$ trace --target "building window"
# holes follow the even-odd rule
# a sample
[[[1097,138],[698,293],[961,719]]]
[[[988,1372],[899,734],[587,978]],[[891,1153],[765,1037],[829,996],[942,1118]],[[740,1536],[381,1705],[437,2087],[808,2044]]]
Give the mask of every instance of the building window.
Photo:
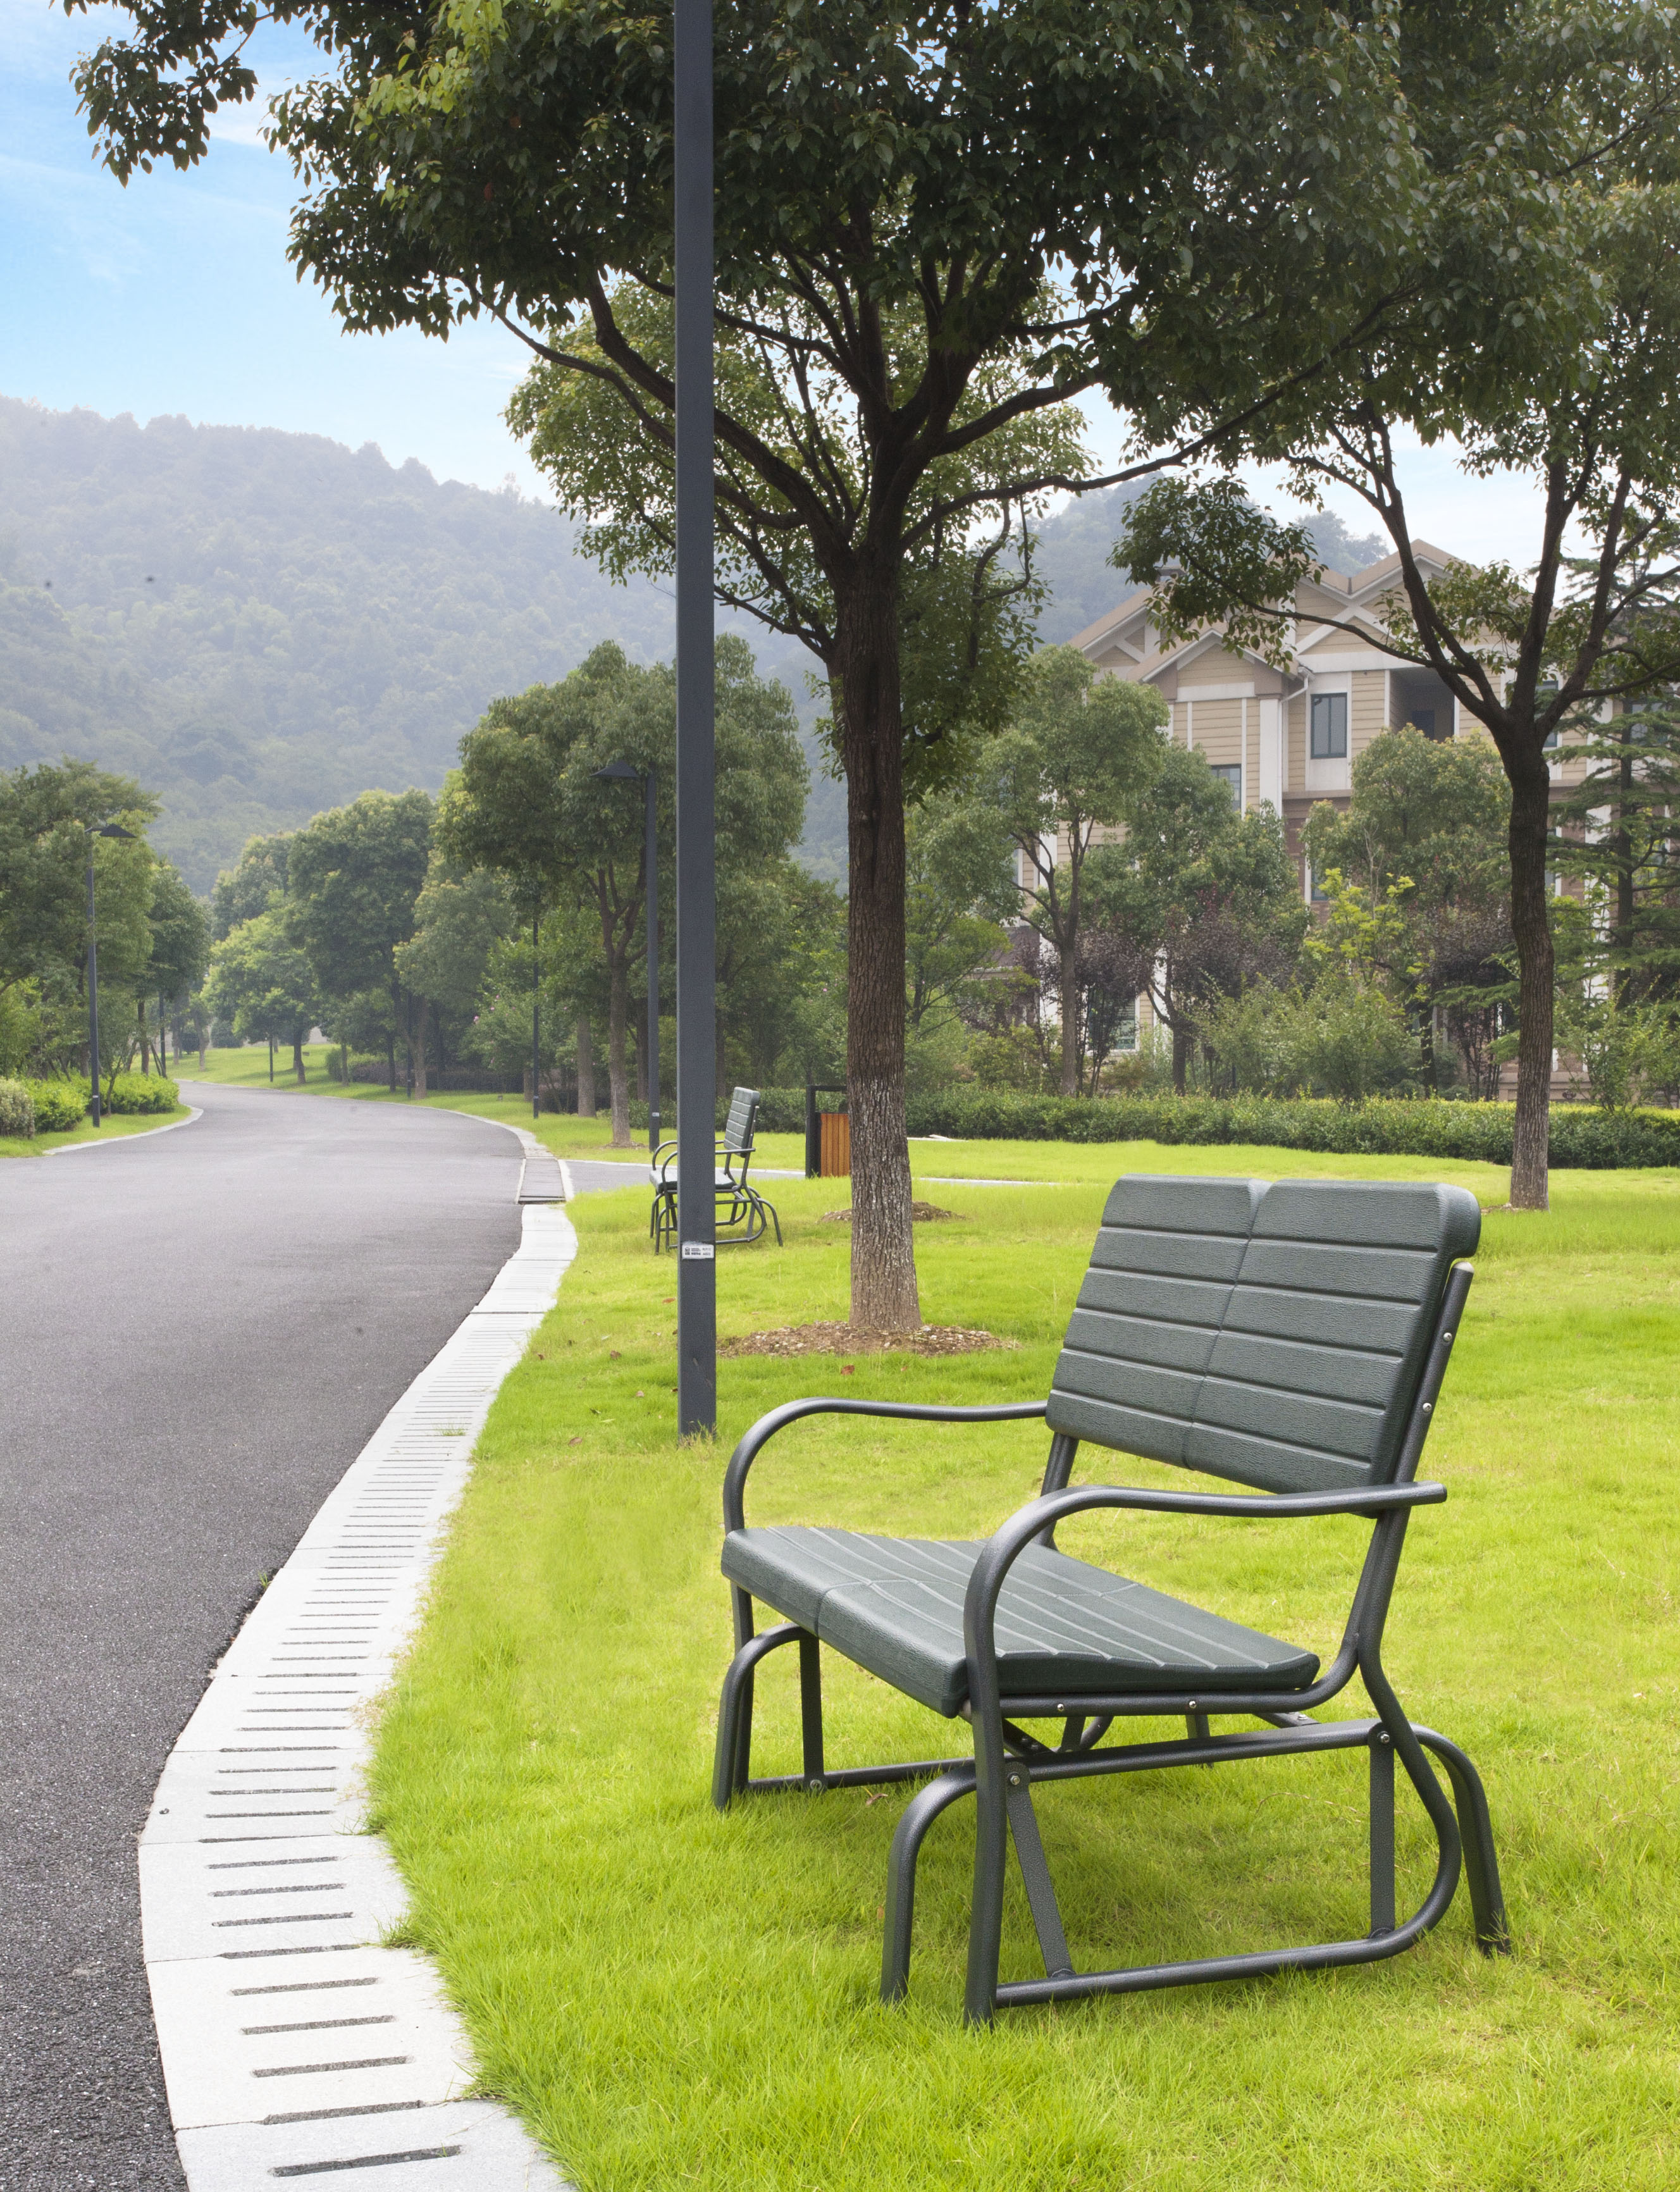
[[[1228,786],[1234,804],[1240,809],[1242,803],[1242,768],[1240,764],[1211,766],[1210,773]]]
[[[1309,867],[1307,871],[1308,894],[1312,903],[1329,903],[1329,893],[1321,885],[1317,876]]]
[[[1136,1000],[1121,1016],[1116,1027],[1112,1048],[1117,1052],[1135,1053],[1138,1047],[1138,1025]]]
[[[1344,694],[1314,694],[1311,703],[1310,757],[1313,759],[1346,759],[1347,752],[1347,698]]]

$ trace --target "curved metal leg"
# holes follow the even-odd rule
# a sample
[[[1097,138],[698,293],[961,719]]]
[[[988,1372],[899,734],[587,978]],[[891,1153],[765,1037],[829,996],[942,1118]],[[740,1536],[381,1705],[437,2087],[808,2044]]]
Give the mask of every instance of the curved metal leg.
[[[801,1639],[806,1633],[794,1624],[776,1626],[746,1642],[736,1654],[725,1675],[720,1705],[712,1795],[715,1808],[726,1810],[733,1796],[745,1788],[749,1780],[753,1676],[757,1663],[772,1651]]]
[[[1449,1775],[1460,1828],[1477,1941],[1484,1954],[1512,1954],[1513,1948],[1504,1904],[1489,1809],[1484,1786],[1475,1767],[1461,1747],[1433,1731],[1416,1726],[1418,1741],[1441,1758]]]
[[[903,1999],[907,1991],[912,1938],[916,1867],[923,1839],[936,1819],[954,1801],[974,1792],[975,1780],[972,1768],[966,1767],[946,1772],[920,1789],[903,1812],[895,1832],[889,1858],[880,1989],[882,2002],[891,2003]]]

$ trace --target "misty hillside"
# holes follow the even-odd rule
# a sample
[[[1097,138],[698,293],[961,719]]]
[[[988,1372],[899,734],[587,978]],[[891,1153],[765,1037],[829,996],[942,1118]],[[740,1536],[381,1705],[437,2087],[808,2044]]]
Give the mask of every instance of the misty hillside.
[[[618,588],[573,551],[572,527],[550,507],[513,494],[437,481],[414,460],[394,469],[372,444],[356,453],[318,436],[65,413],[0,397],[0,768],[76,753],[137,777],[165,802],[154,836],[202,892],[252,833],[293,825],[366,788],[436,790],[468,730],[493,697],[563,676],[602,639],[615,638],[639,661],[668,656],[674,631],[669,591],[641,582]],[[1130,489],[1119,488],[1074,505],[1044,526],[1037,556],[1054,597],[1040,625],[1046,640],[1065,639],[1120,599],[1126,584],[1106,562]],[[820,874],[844,876],[844,790],[814,766],[804,854]],[[815,716],[801,648],[741,620],[765,673],[783,677],[807,725]],[[1358,568],[1373,557],[1328,519],[1320,551],[1340,568]]]

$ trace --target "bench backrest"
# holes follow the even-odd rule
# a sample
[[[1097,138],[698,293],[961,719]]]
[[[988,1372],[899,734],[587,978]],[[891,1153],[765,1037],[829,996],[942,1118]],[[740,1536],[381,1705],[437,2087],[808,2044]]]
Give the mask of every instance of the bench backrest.
[[[1395,1468],[1451,1263],[1473,1251],[1479,1236],[1480,1207],[1466,1190],[1443,1184],[1247,1180],[1129,1175],[1113,1189],[1056,1369],[1046,1419],[1053,1431],[1273,1491],[1340,1489],[1387,1481]]]
[[[723,1135],[723,1147],[728,1154],[747,1154],[752,1150],[760,1093],[757,1090],[737,1086],[733,1091]]]

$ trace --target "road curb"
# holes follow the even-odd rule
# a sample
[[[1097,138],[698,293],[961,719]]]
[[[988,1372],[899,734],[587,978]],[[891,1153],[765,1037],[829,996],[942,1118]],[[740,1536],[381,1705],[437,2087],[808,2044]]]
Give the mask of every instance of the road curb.
[[[384,1944],[405,1916],[407,1898],[381,1838],[362,1830],[371,1714],[413,1630],[488,1408],[555,1299],[578,1242],[562,1208],[541,1202],[522,1207],[521,1245],[450,1339],[403,1394],[335,1487],[230,1647],[166,1764],[139,1846],[144,1951],[172,2121],[190,2192],[253,2192],[282,2180],[354,2172],[358,2192],[561,2192],[564,2181],[509,2110],[470,2097],[476,2074],[468,2041],[427,1957]]]
[[[44,1160],[95,1150],[121,1147],[147,1142],[159,1134],[190,1126],[203,1116],[202,1107],[189,1106],[186,1118],[166,1122],[161,1126],[133,1134],[115,1136],[109,1141],[96,1140],[78,1144],[71,1144],[40,1153]]]

